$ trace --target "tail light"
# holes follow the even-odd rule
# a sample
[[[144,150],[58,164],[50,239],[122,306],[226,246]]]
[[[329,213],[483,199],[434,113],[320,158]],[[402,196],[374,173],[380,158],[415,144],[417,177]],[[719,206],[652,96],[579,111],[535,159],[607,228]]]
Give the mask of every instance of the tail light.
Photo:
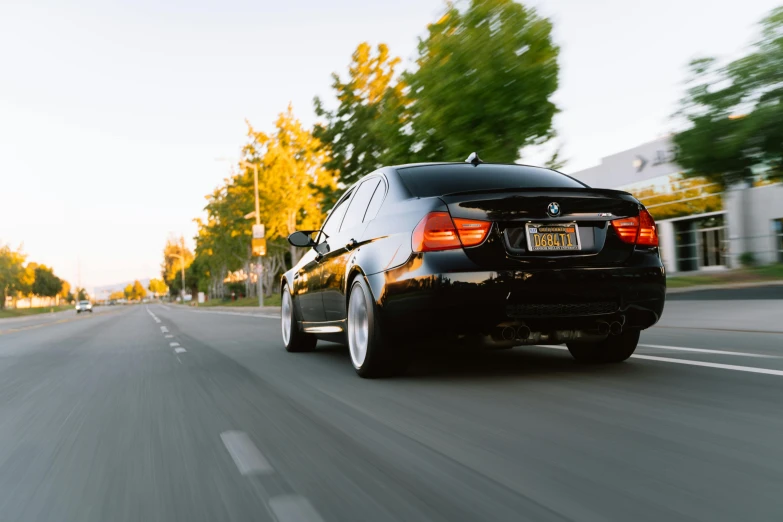
[[[491,226],[491,222],[456,218],[453,221],[448,212],[431,212],[422,219],[413,231],[412,246],[414,252],[420,252],[446,250],[479,245],[485,239]]]
[[[640,213],[640,225],[638,238],[636,244],[644,246],[659,246],[659,240],[655,223],[653,218],[647,210],[643,209]]]
[[[611,221],[612,226],[620,239],[624,242],[644,246],[658,246],[659,242],[656,226],[653,218],[647,210],[642,209],[638,217],[631,217],[618,219]]]
[[[466,247],[475,246],[481,244],[487,236],[491,226],[491,222],[487,221],[472,220],[457,218],[453,219],[462,245]]]

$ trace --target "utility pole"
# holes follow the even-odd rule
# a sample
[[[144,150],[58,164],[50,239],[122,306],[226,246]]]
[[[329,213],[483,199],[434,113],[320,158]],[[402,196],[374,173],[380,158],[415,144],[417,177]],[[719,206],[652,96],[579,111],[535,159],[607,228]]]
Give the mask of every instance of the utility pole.
[[[185,251],[184,236],[181,236],[181,280],[182,282],[181,297],[183,305],[185,304],[184,297],[185,293]]]
[[[257,280],[258,290],[257,290],[259,301],[259,307],[264,307],[263,298],[263,266],[262,262],[263,258],[259,255],[258,259],[257,272]],[[258,167],[255,163],[253,164],[254,170],[255,203],[255,215],[256,225],[260,225],[259,193],[258,184]]]
[[[255,205],[255,222],[257,227],[261,226],[260,217],[260,207],[258,181],[258,165],[255,163],[250,163],[243,160],[241,163],[242,167],[245,168],[252,166],[254,173]],[[257,290],[259,302],[259,307],[263,307],[263,271],[262,256],[257,256]]]

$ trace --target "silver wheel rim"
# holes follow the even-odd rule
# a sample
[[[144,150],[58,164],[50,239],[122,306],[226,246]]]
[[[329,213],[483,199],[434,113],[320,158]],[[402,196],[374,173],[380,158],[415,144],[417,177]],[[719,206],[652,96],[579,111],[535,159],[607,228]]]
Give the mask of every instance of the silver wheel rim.
[[[363,290],[360,285],[355,285],[351,293],[348,312],[348,330],[349,346],[352,362],[355,368],[361,368],[365,360],[367,354],[369,331],[367,302]]]
[[[289,344],[291,336],[291,330],[293,322],[292,313],[293,315],[291,298],[286,287],[283,293],[281,312],[281,323],[283,340],[286,346]]]

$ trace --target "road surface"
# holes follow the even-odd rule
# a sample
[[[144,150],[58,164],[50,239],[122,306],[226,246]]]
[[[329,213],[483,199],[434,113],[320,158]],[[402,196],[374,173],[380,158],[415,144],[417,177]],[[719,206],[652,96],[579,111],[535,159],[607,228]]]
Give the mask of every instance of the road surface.
[[[783,314],[762,333],[735,312],[762,317],[783,307],[783,301],[742,294],[742,299],[688,300],[681,295],[667,305],[667,321],[643,334],[638,356],[619,366],[582,366],[560,349],[534,347],[449,358],[431,356],[417,362],[404,378],[365,381],[354,375],[346,348],[323,342],[313,354],[287,354],[282,347],[275,312],[209,311],[158,305],[102,308],[87,317],[68,313],[0,321],[0,520],[45,522],[194,521],[589,521],[783,521]]]

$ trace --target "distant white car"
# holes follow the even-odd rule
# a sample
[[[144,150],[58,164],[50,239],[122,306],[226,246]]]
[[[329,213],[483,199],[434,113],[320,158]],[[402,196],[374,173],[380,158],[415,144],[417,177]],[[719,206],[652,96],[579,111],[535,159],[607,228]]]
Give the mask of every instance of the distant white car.
[[[88,312],[92,313],[93,312],[91,303],[88,300],[78,301],[75,308],[78,314],[82,312]]]

